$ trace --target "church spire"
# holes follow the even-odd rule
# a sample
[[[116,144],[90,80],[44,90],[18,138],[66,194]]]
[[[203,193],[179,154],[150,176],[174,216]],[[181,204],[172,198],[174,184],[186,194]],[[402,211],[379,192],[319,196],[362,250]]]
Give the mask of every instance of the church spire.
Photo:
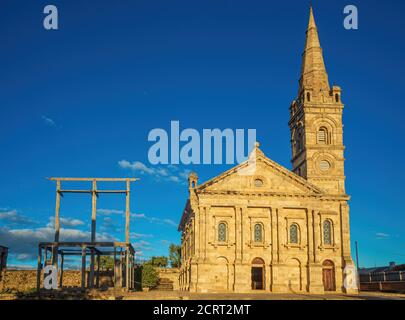
[[[312,95],[316,96],[329,94],[330,87],[323,57],[322,49],[320,43],[316,24],[313,12],[312,6],[311,6],[308,26],[306,34],[306,40],[304,52],[302,56],[302,63],[301,76],[299,86],[299,96],[301,96],[304,91],[311,91]]]

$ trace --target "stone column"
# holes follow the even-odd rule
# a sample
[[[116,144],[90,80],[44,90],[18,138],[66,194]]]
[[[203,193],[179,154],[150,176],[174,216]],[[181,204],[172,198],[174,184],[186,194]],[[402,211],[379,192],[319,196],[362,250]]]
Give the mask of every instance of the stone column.
[[[284,232],[282,220],[282,208],[277,207],[273,207],[272,209],[272,250],[273,258],[271,271],[272,273],[271,280],[272,278],[271,291],[274,292],[286,292],[288,289],[285,281],[286,277],[286,267],[283,260],[282,249],[281,247],[283,239],[282,232]]]
[[[355,267],[353,261],[351,257],[350,242],[350,234],[349,211],[349,207],[346,202],[342,202],[340,206],[341,230],[341,242],[343,262],[344,262],[341,269],[342,271],[342,290],[347,293],[352,294],[358,294],[358,289],[356,284],[358,279],[356,279]]]
[[[312,216],[312,222],[311,231],[313,235],[312,245],[309,241],[309,246],[313,246],[313,253],[312,251],[313,257],[309,260],[308,269],[308,292],[313,293],[323,293],[324,291],[322,275],[322,266],[319,260],[318,253],[318,247],[320,244],[320,221],[319,212],[315,210],[311,210],[308,212],[308,216]]]
[[[239,206],[235,208],[235,220],[236,241],[235,258],[233,278],[234,278],[233,290],[236,292],[248,292],[250,289],[250,265],[248,260],[246,260],[249,256],[244,254],[246,238],[247,226],[246,228],[247,214],[247,210],[248,210],[246,206]]]

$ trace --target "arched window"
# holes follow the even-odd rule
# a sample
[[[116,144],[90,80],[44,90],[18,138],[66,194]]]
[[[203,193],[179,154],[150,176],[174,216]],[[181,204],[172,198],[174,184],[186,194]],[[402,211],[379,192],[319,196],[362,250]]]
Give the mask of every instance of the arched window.
[[[256,223],[254,227],[254,241],[257,242],[262,242],[263,240],[263,227],[260,223]]]
[[[311,97],[309,91],[307,94],[307,101],[310,102],[311,101]]]
[[[338,102],[339,102],[339,94],[335,94],[335,101]]]
[[[332,245],[332,224],[330,220],[325,220],[323,224],[323,236],[324,244],[327,245]]]
[[[317,137],[318,143],[319,144],[328,144],[328,131],[325,127],[321,127],[318,131]]]
[[[227,227],[226,223],[222,222],[218,225],[218,241],[221,242],[226,242],[227,238]]]
[[[290,243],[293,244],[298,244],[299,242],[299,232],[298,225],[294,223],[295,224],[291,224],[290,229]]]

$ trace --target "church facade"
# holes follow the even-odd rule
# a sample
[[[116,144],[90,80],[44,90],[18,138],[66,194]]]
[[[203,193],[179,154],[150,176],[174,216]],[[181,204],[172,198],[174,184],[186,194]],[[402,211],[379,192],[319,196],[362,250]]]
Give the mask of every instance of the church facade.
[[[338,292],[357,293],[352,273],[353,262],[351,257],[348,196],[345,190],[344,156],[341,91],[337,86],[330,87],[313,13],[311,7],[297,98],[291,103],[289,124],[291,133],[292,161],[293,169],[289,170],[266,157],[257,143],[247,161],[198,186],[198,177],[194,173],[189,176],[189,196],[179,226],[182,236],[182,256],[180,278],[180,289],[195,292],[254,292],[258,290],[268,292],[307,292],[311,293]]]

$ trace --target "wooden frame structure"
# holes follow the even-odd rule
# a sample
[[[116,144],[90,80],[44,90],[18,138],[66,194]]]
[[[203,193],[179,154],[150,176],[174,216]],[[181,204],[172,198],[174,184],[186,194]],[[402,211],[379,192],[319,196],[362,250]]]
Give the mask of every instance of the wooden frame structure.
[[[7,267],[8,247],[0,246],[0,278],[1,280],[3,276],[6,271]]]
[[[140,179],[135,178],[49,178],[49,180],[56,181],[55,229],[55,235],[54,242],[39,242],[37,277],[37,290],[40,291],[41,279],[41,271],[45,265],[53,265],[58,269],[59,277],[59,287],[63,287],[63,276],[64,260],[65,256],[82,256],[81,279],[81,289],[99,287],[100,275],[100,256],[114,256],[114,287],[120,288],[125,287],[127,291],[134,289],[135,285],[134,273],[135,259],[135,251],[130,242],[130,184]],[[64,193],[87,193],[91,195],[92,205],[91,237],[90,242],[60,242],[60,203]],[[99,194],[125,194],[126,207],[125,212],[125,242],[96,242],[96,233],[97,201]],[[117,190],[101,190],[97,188],[97,182],[108,182],[125,183],[125,189]],[[62,182],[91,182],[91,189],[62,189]],[[86,282],[86,255],[90,255],[89,275]],[[97,273],[95,267],[96,263],[97,258]]]

